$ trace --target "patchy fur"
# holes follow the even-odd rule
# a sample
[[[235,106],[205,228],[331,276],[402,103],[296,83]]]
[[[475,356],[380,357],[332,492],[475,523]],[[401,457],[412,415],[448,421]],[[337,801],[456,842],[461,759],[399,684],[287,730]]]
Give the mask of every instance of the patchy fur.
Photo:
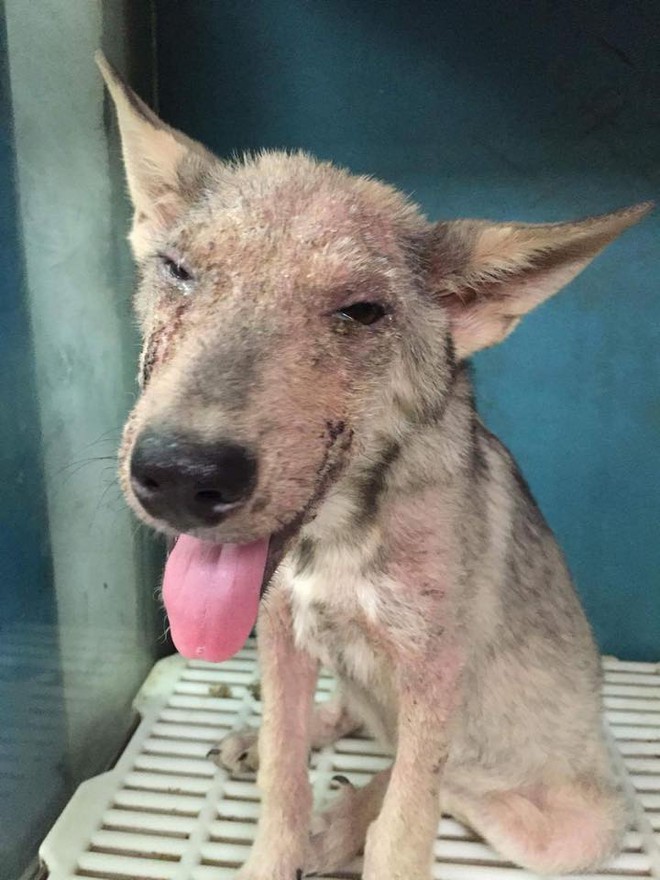
[[[461,221],[432,224],[396,190],[300,154],[266,153],[225,163],[159,121],[101,62],[118,110],[130,191],[137,210],[131,240],[141,271],[136,306],[144,337],[143,392],[127,424],[120,456],[123,487],[138,516],[164,532],[176,531],[168,522],[148,516],[131,490],[128,467],[137,435],[157,429],[206,442],[225,438],[248,447],[258,461],[258,482],[253,495],[216,526],[192,532],[211,541],[244,543],[288,529],[289,545],[262,602],[259,624],[264,710],[258,757],[253,736],[237,733],[213,751],[231,769],[258,768],[263,797],[258,837],[240,880],[294,880],[304,870],[336,870],[364,847],[366,880],[429,880],[436,826],[442,806],[469,823],[509,859],[538,872],[576,871],[595,866],[615,851],[626,820],[622,797],[615,789],[601,732],[599,659],[560,551],[511,456],[476,416],[466,355],[504,339],[525,313],[555,292],[649,208],[642,206],[576,223],[535,225]],[[312,820],[307,764],[309,746],[326,744],[363,724],[392,750],[393,766],[360,792],[348,786],[328,812]],[[312,711],[318,663],[333,668],[340,683],[334,703]],[[378,303],[380,319],[365,325],[345,313],[356,303]]]

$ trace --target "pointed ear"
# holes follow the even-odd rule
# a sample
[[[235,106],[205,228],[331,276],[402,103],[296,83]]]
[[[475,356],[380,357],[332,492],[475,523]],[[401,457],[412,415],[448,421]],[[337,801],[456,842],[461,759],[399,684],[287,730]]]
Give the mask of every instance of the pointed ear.
[[[135,210],[133,228],[129,238],[137,257],[147,247],[150,236],[170,224],[185,207],[195,189],[195,182],[203,179],[204,171],[219,161],[201,145],[163,123],[151,109],[125,84],[100,50],[94,57],[115,105],[121,138],[123,156],[129,192]]]
[[[425,263],[427,270],[427,284],[449,313],[452,333],[458,358],[465,358],[477,351],[502,341],[518,324],[522,316],[558,291],[578,274],[600,251],[623,231],[637,222],[653,208],[652,203],[644,203],[617,212],[570,223],[548,224],[492,224],[484,221],[464,220],[436,223],[425,246]]]

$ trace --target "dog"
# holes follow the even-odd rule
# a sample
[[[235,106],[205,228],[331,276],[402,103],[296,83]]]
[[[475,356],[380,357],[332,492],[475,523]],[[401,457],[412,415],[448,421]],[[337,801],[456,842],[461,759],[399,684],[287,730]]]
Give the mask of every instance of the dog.
[[[140,519],[177,540],[166,564],[163,593],[176,646],[187,655],[220,661],[240,648],[257,619],[264,719],[259,734],[233,733],[216,748],[216,761],[233,771],[258,767],[262,803],[257,838],[239,880],[290,880],[344,866],[363,850],[365,880],[429,880],[438,821],[443,811],[470,825],[507,860],[539,873],[563,873],[592,869],[616,852],[627,821],[625,800],[616,785],[602,731],[599,657],[560,550],[508,450],[484,427],[475,410],[467,358],[503,340],[527,313],[568,283],[613,239],[648,213],[649,203],[575,222],[542,225],[464,220],[431,223],[398,190],[299,153],[267,152],[227,163],[164,123],[125,85],[101,55],[98,61],[117,111],[134,222],[129,236],[140,274],[135,304],[144,339],[140,373],[141,394],[125,426],[119,457],[123,492]],[[325,812],[314,816],[307,766],[309,752],[365,726],[392,753],[392,765],[360,790],[340,778],[341,793]],[[333,700],[313,707],[318,665],[334,670],[339,685]]]

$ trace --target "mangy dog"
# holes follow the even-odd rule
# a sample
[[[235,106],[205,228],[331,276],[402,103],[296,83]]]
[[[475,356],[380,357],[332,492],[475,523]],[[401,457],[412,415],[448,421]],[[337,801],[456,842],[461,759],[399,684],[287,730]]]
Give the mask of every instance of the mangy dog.
[[[258,751],[262,807],[257,839],[240,880],[288,880],[346,864],[364,847],[364,877],[372,880],[427,880],[441,809],[465,820],[509,860],[542,873],[587,870],[615,852],[626,820],[623,799],[614,786],[601,730],[598,656],[560,551],[509,453],[477,418],[466,357],[507,337],[524,314],[569,282],[603,247],[648,212],[648,204],[567,224],[534,225],[467,220],[431,223],[395,189],[299,154],[269,153],[225,163],[160,121],[100,58],[99,62],[117,108],[127,176],[135,213],[130,239],[141,276],[135,302],[145,341],[141,364],[142,393],[126,425],[120,456],[122,487],[141,519],[167,534],[180,536],[168,562],[163,589],[175,640],[184,653],[219,660],[239,649],[258,616],[264,711]],[[330,811],[314,817],[307,769],[308,751],[364,725],[390,746],[393,766],[359,791],[347,783]],[[218,760],[232,769],[257,766],[255,735],[235,734],[218,746]],[[340,685],[334,701],[313,709],[318,663],[334,669]]]

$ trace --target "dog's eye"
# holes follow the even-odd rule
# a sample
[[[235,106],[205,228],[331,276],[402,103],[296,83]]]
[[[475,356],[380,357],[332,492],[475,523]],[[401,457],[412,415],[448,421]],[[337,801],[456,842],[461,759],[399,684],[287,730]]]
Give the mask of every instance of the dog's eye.
[[[192,280],[192,275],[182,264],[166,254],[160,254],[159,256],[166,271],[173,279],[179,282],[188,282]]]
[[[385,316],[386,312],[384,307],[378,303],[368,302],[359,302],[339,309],[335,314],[343,320],[355,322],[366,326],[374,324]]]

